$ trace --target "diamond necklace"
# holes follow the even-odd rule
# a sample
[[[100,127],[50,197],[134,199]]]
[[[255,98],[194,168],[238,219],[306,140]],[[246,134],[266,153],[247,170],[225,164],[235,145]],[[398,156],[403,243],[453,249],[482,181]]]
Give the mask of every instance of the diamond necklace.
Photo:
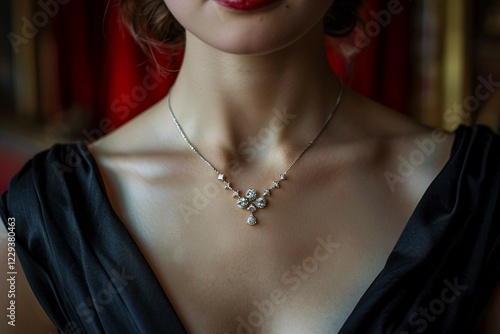
[[[337,110],[343,95],[343,86],[339,79],[340,86],[339,93],[335,105],[321,129],[311,142],[310,141],[304,149],[292,163],[285,172],[279,175],[279,180],[273,182],[272,186],[269,188],[265,188],[262,197],[258,195],[257,191],[253,188],[248,189],[244,196],[240,196],[240,190],[234,189],[226,176],[211,164],[191,143],[182,129],[172,110],[170,98],[170,92],[167,97],[168,109],[170,114],[179,132],[192,151],[206,163],[217,175],[218,180],[224,183],[224,188],[232,192],[232,197],[237,199],[236,203],[239,208],[245,209],[251,213],[247,220],[247,224],[252,226],[256,224],[257,220],[254,214],[258,209],[263,209],[268,205],[266,198],[271,196],[271,190],[278,189],[280,186],[280,182],[286,180],[289,171],[312,145],[324,130]]]

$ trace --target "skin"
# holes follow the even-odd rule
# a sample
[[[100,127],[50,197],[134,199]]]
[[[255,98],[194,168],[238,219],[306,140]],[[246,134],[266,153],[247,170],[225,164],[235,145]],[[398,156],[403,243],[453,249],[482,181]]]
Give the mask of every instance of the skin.
[[[97,162],[113,207],[145,256],[189,333],[235,333],[242,318],[246,321],[266,301],[275,300],[272,309],[253,329],[255,333],[332,333],[339,330],[362,295],[380,271],[422,195],[449,159],[454,134],[446,134],[434,153],[410,176],[390,190],[383,173],[397,171],[400,155],[407,157],[417,148],[414,141],[432,138],[432,130],[346,89],[340,107],[324,133],[291,171],[280,189],[273,192],[267,208],[258,212],[259,224],[251,228],[245,224],[248,213],[236,207],[230,192],[222,190],[215,174],[186,146],[169,115],[165,98],[119,129],[91,145],[92,154]],[[323,44],[322,18],[332,1],[289,0],[253,13],[238,13],[206,1],[166,0],[170,10],[187,29],[185,58],[177,80],[171,91],[173,109],[186,134],[198,149],[242,191],[252,187],[260,191],[271,184],[290,164],[319,130],[335,104],[339,88],[337,77],[328,64]],[[296,117],[266,133],[266,138],[257,141],[258,149],[251,154],[240,147],[244,143],[253,148],[252,139],[276,120],[273,110],[283,110]],[[196,191],[208,188],[221,190],[201,206],[194,204]],[[337,245],[330,253],[318,248],[318,236]],[[312,256],[316,258],[317,267],[308,271],[304,268]],[[213,182],[220,188],[210,188]]]

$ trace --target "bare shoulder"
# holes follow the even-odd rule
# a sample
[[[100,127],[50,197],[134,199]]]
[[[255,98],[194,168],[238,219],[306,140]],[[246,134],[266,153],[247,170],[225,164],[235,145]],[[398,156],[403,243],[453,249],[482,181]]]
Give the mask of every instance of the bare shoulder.
[[[350,114],[346,121],[347,129],[343,130],[350,133],[351,140],[358,141],[364,145],[373,148],[374,160],[383,171],[386,180],[392,191],[400,190],[408,192],[417,191],[414,196],[418,196],[426,188],[445,166],[450,157],[455,135],[438,128],[432,128],[425,126],[402,114],[389,109],[375,102],[349,91],[348,100]]]
[[[165,111],[165,99],[163,99],[131,120],[130,120],[122,126],[105,136],[90,145],[93,154],[103,159],[107,157],[115,157],[124,154],[128,155],[133,154],[141,155],[147,152],[151,152],[162,149],[165,149],[164,144],[170,141],[164,139],[172,132],[166,128],[169,123],[168,115]]]
[[[0,281],[0,293],[8,298],[2,298],[1,308],[5,313],[1,315],[3,319],[0,324],[0,332],[8,334],[11,333],[57,333],[57,329],[49,319],[37,300],[32,291],[15,253],[15,247],[11,247],[8,233],[0,216],[0,246],[2,251],[0,251],[0,268],[7,268],[8,264],[15,260],[15,275],[7,275],[7,278]]]
[[[441,129],[424,126],[407,117],[354,94],[351,104],[351,129],[355,131],[352,136],[363,143],[373,142],[373,147],[379,147],[373,152],[385,152],[374,159],[379,162],[385,177],[385,182],[395,196],[393,201],[405,201],[416,204],[430,184],[444,167],[450,158],[456,134],[447,132]],[[500,333],[500,319],[498,315],[500,311],[500,283],[497,286],[484,310],[474,333],[479,334]]]
[[[181,171],[185,168],[176,156],[174,129],[169,128],[170,124],[168,115],[165,111],[164,100],[145,111],[116,130],[88,146],[91,153],[97,165],[108,196],[116,212],[123,221],[132,221],[131,216],[135,216],[141,209],[141,200],[151,195],[151,188],[166,190],[171,181],[176,179]],[[143,196],[137,196],[140,192]]]
[[[340,160],[347,156],[350,162],[346,173],[355,173],[351,176],[353,189],[361,189],[358,195],[364,201],[378,206],[377,212],[383,221],[390,222],[387,232],[402,230],[413,212],[432,183],[445,167],[450,158],[454,140],[454,134],[424,126],[408,117],[361,96],[347,89],[342,110],[341,108],[329,133],[336,148],[332,151],[344,152]],[[390,207],[391,217],[386,215]]]
[[[441,154],[440,147],[446,151],[448,145],[452,145],[454,135],[441,129],[431,128],[421,124],[409,117],[405,115],[390,109],[371,100],[350,91],[347,94],[347,102],[349,110],[349,117],[346,123],[354,133],[356,135],[365,139],[377,140],[383,140],[387,143],[390,143],[396,150],[403,150],[408,145],[427,138],[433,140],[436,144],[447,143],[447,145],[439,145],[433,153]]]

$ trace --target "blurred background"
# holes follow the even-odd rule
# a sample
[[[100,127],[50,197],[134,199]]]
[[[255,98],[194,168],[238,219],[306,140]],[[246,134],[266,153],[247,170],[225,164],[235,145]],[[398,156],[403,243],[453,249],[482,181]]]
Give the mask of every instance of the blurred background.
[[[157,60],[168,70],[159,75],[156,66],[136,44],[122,24],[114,1],[79,0],[0,0],[0,25],[2,36],[0,40],[0,192],[6,190],[10,179],[31,156],[57,142],[80,140],[94,140],[118,127],[152,105],[166,94],[182,61],[182,52],[166,55],[157,55]],[[453,131],[461,123],[483,123],[498,131],[500,120],[500,41],[500,0],[366,0],[362,15],[365,26],[360,26],[346,39],[325,39],[332,65],[345,83],[358,92],[428,125]]]

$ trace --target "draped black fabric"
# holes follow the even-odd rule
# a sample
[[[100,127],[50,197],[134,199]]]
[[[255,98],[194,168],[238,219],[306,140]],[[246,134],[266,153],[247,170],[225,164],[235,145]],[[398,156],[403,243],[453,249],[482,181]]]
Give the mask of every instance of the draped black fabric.
[[[85,144],[80,142],[74,144],[57,145],[33,158],[12,181],[8,191],[1,196],[0,213],[5,224],[10,216],[16,219],[17,252],[33,291],[52,320],[63,333],[132,333],[186,333],[166,295],[136,244],[111,207],[96,165]],[[416,208],[382,270],[362,297],[342,328],[340,333],[470,333],[500,278],[500,137],[481,126],[461,127],[457,130],[450,160],[429,187]]]

